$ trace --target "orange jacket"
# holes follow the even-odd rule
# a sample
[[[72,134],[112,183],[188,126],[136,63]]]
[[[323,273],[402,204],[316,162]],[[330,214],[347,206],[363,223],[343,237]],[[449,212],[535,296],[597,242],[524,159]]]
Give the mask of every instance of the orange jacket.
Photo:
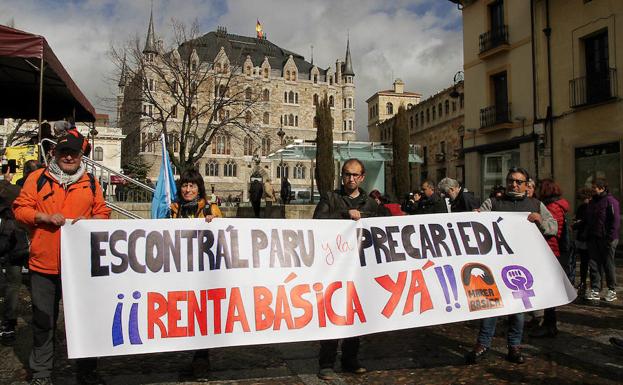
[[[38,211],[47,214],[61,213],[66,219],[72,219],[82,216],[89,218],[109,219],[111,210],[105,204],[101,187],[95,180],[95,194],[92,190],[89,176],[85,173],[80,180],[72,184],[66,190],[48,173],[47,168],[33,171],[26,181],[19,195],[13,203],[13,209],[16,219],[28,227],[31,233],[31,244],[29,266],[31,270],[46,274],[60,274],[60,228],[55,226],[35,223],[35,216]],[[43,172],[46,180],[40,191],[37,191],[37,182]]]

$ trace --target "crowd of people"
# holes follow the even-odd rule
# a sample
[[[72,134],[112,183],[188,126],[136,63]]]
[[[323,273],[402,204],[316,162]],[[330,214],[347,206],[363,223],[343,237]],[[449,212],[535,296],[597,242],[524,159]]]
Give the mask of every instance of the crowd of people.
[[[613,301],[617,299],[614,257],[619,235],[619,203],[608,191],[607,180],[597,177],[590,188],[578,191],[579,203],[572,220],[569,215],[570,207],[557,182],[549,178],[535,183],[525,169],[517,167],[509,170],[504,186],[494,186],[490,196],[482,202],[456,180],[446,177],[437,184],[430,180],[423,181],[419,190],[408,194],[402,203],[393,202],[377,190],[368,193],[361,188],[366,176],[364,164],[357,159],[349,159],[341,166],[341,188],[322,195],[312,217],[318,219],[358,220],[365,217],[373,217],[479,211],[530,212],[526,219],[535,224],[571,280],[575,280],[576,264],[575,256],[579,256],[580,266],[578,292],[588,301]],[[11,172],[3,168],[0,184],[0,252],[6,289],[0,334],[4,344],[14,341],[17,316],[17,294],[21,280],[22,266],[29,266],[32,313],[33,344],[29,360],[33,384],[51,384],[54,361],[55,334],[61,296],[60,263],[60,228],[69,217],[75,221],[92,218],[105,219],[111,217],[99,181],[87,172],[81,158],[89,152],[87,140],[75,130],[68,129],[59,137],[57,145],[49,150],[51,157],[46,168],[34,162],[24,165],[24,178],[15,185],[11,183]],[[207,223],[223,216],[214,193],[207,194],[202,175],[194,168],[183,172],[179,179],[177,195],[170,208],[170,218],[204,218]],[[466,364],[475,364],[485,357],[490,349],[497,322],[496,317],[482,319],[474,348],[465,355]],[[508,361],[518,364],[524,363],[521,346],[524,329],[524,313],[509,315],[507,325]],[[334,368],[340,340],[322,340],[320,344],[318,378],[330,380],[337,378]],[[358,361],[359,337],[350,337],[341,342],[341,370],[357,374],[366,373],[366,368]],[[255,216],[259,218],[261,198],[265,200],[267,212],[278,197],[269,178],[263,183],[257,178],[250,185],[250,198]],[[555,337],[557,333],[556,308],[533,313],[531,337]],[[104,384],[96,370],[97,359],[81,359],[76,361],[78,384]],[[210,370],[209,349],[194,352],[192,366],[197,377]],[[291,194],[289,182],[284,178],[281,184],[280,199],[286,204]],[[623,341],[613,338],[612,344],[623,347]]]

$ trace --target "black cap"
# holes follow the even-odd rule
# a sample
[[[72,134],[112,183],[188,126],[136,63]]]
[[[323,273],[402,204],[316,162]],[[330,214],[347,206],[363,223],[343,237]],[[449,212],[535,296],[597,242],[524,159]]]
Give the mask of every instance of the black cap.
[[[76,130],[69,130],[66,134],[59,139],[56,145],[55,149],[58,151],[67,150],[78,151],[84,154],[88,154],[90,150],[90,146],[87,140]]]

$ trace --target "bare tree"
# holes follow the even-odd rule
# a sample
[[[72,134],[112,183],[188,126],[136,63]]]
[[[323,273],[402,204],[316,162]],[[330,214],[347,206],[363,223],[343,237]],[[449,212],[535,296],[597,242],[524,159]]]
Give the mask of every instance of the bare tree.
[[[317,129],[316,150],[316,178],[318,187],[318,191],[322,194],[333,190],[335,175],[335,167],[333,155],[333,121],[329,104],[327,98],[323,97],[318,104],[316,108]]]
[[[38,136],[38,130],[36,125],[30,126],[24,124],[35,121],[25,119],[17,119],[13,121],[14,125],[7,134],[6,138],[5,147],[14,146],[25,145],[30,143],[33,137]]]
[[[398,109],[398,111],[393,123],[392,132],[393,168],[394,190],[396,197],[401,198],[409,192],[410,185],[409,160],[409,137],[408,120],[405,107],[401,104]]]
[[[161,41],[156,44],[155,52],[144,52],[137,39],[125,49],[111,49],[111,57],[121,71],[125,89],[121,115],[119,125],[132,131],[129,135],[138,135],[147,127],[152,134],[153,141],[159,140],[161,134],[165,134],[167,141],[167,149],[173,164],[181,172],[197,163],[205,154],[210,144],[222,133],[228,141],[248,135],[257,136],[260,116],[256,107],[261,97],[261,79],[249,80],[242,70],[244,59],[241,52],[227,52],[222,48],[215,58],[202,58],[200,54],[203,47],[197,21],[189,26],[174,20],[172,24],[172,42],[167,49]],[[144,145],[144,138],[139,138]]]

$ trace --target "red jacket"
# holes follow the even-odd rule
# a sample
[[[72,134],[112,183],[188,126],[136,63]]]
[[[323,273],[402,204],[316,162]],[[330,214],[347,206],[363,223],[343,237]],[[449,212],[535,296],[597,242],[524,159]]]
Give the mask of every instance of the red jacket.
[[[101,187],[95,180],[95,193],[91,188],[91,181],[86,173],[66,190],[48,173],[47,169],[40,169],[31,173],[27,179],[19,195],[13,203],[13,209],[16,219],[28,227],[31,232],[31,244],[29,264],[29,269],[46,274],[60,274],[60,228],[55,226],[35,223],[35,216],[38,211],[47,214],[61,213],[66,219],[74,219],[79,217],[109,219],[111,210],[105,204]],[[46,180],[41,189],[37,192],[37,182],[43,172]]]
[[[560,257],[560,253],[558,241],[562,234],[564,223],[564,216],[569,210],[569,203],[565,198],[561,198],[557,200],[546,204],[546,207],[558,224],[558,230],[556,236],[549,237],[547,240],[549,246],[556,257]]]

